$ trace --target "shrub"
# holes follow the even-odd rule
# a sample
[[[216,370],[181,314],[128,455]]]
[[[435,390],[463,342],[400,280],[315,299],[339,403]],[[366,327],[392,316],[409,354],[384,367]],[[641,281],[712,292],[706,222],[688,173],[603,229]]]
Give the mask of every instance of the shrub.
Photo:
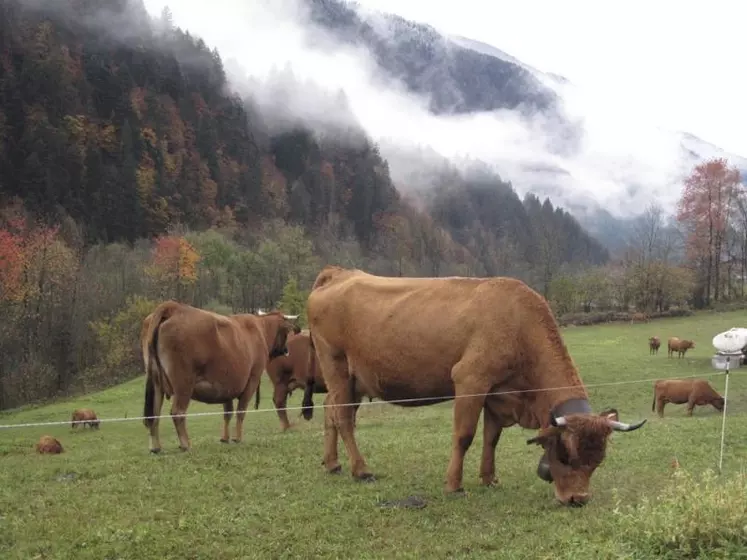
[[[747,542],[747,476],[741,473],[726,480],[719,478],[711,471],[706,471],[699,479],[678,468],[671,484],[656,498],[645,498],[636,506],[621,507],[619,500],[613,514],[618,526],[617,535],[626,555],[630,554],[634,558],[725,558],[743,555]]]

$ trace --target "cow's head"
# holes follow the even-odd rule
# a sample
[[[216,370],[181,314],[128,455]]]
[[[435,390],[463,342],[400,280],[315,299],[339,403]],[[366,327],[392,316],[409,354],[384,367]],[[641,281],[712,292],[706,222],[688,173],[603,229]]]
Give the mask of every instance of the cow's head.
[[[589,486],[591,475],[602,462],[605,456],[608,438],[612,431],[632,431],[641,427],[647,421],[645,420],[631,426],[612,418],[617,416],[617,411],[611,409],[602,414],[570,414],[552,419],[552,425],[541,430],[537,436],[528,440],[527,443],[540,445],[545,449],[537,470],[538,476],[548,482],[554,482],[555,497],[565,505],[584,506],[590,498]]]
[[[723,412],[725,401],[724,397],[718,396],[720,397],[716,397],[713,401],[712,404],[719,412]]]
[[[286,315],[278,312],[266,313],[262,310],[258,310],[257,315],[261,317],[277,316],[281,323],[277,327],[275,337],[269,350],[269,357],[272,359],[288,354],[287,343],[287,339],[290,332],[300,332],[300,328],[294,322],[300,315]]]

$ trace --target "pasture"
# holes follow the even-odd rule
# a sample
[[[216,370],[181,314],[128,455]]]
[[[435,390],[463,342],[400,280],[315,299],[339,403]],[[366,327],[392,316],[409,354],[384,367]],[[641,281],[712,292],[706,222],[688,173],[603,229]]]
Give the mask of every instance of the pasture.
[[[452,403],[407,410],[377,402],[362,405],[358,417],[358,443],[377,479],[374,483],[353,482],[344,448],[340,443],[341,475],[327,475],[322,468],[323,409],[317,407],[311,423],[300,418],[298,409],[289,412],[294,428],[282,434],[272,405],[270,381],[263,376],[260,411],[247,413],[244,443],[220,444],[221,415],[187,418],[193,451],[180,453],[171,419],[161,420],[163,451],[159,456],[149,454],[147,432],[141,421],[105,422],[106,418],[142,415],[143,378],[71,401],[0,414],[0,424],[67,420],[76,406],[92,407],[103,421],[99,431],[71,430],[70,425],[0,430],[0,558],[32,558],[310,558],[314,557],[397,558],[457,557],[526,558],[650,558],[657,542],[693,529],[686,524],[702,523],[701,532],[726,524],[731,539],[723,547],[740,546],[734,531],[744,531],[745,485],[741,469],[747,457],[747,368],[735,369],[730,381],[724,477],[731,485],[717,507],[694,499],[718,492],[722,481],[712,481],[706,490],[676,489],[685,482],[673,474],[672,463],[676,457],[681,469],[698,480],[707,469],[717,469],[722,416],[712,407],[696,407],[693,418],[686,418],[684,405],[667,405],[664,420],[652,413],[653,381],[625,384],[619,382],[703,374],[722,395],[725,381],[710,365],[712,335],[735,326],[747,326],[747,312],[701,313],[690,318],[657,320],[646,324],[563,328],[563,335],[589,393],[594,411],[615,406],[624,422],[650,419],[640,431],[612,435],[606,460],[591,478],[592,502],[582,510],[557,506],[551,486],[534,474],[542,449],[525,443],[535,432],[514,427],[504,431],[495,456],[500,485],[492,489],[479,486],[478,468],[481,446],[481,427],[465,461],[465,496],[446,496],[442,490],[451,444]],[[667,359],[666,340],[670,335],[694,339],[697,346],[682,359]],[[38,456],[32,447],[42,433],[60,438],[66,452],[57,456]],[[428,501],[424,509],[384,508],[378,502],[417,496]],[[663,342],[658,355],[649,356],[647,338],[658,334]],[[191,402],[189,412],[221,411],[221,407]],[[300,406],[301,394],[296,390],[288,406]]]

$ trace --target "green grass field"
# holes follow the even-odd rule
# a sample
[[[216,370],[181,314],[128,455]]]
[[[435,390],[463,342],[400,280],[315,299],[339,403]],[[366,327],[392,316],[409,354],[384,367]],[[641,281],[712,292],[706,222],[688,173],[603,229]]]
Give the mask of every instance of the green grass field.
[[[587,558],[644,558],[654,530],[662,535],[683,533],[682,521],[744,511],[744,492],[725,491],[711,512],[694,503],[674,505],[661,515],[655,511],[660,495],[677,483],[670,464],[676,456],[683,470],[697,476],[718,466],[721,416],[714,408],[696,408],[694,418],[685,417],[684,406],[669,405],[662,420],[651,412],[653,381],[593,387],[605,383],[717,373],[710,367],[713,334],[747,323],[747,312],[737,312],[656,321],[641,325],[621,324],[563,329],[563,334],[589,392],[594,410],[616,406],[623,421],[650,420],[639,432],[613,434],[606,460],[592,478],[593,501],[581,510],[556,505],[551,487],[534,474],[542,449],[524,443],[534,432],[514,427],[504,431],[496,456],[501,485],[492,489],[479,486],[478,469],[482,428],[465,460],[465,497],[444,496],[443,483],[450,450],[452,403],[407,410],[376,402],[360,407],[358,443],[377,479],[375,483],[354,483],[341,443],[342,476],[325,475],[322,466],[322,408],[309,423],[290,412],[295,427],[283,434],[272,406],[269,380],[263,378],[261,411],[247,415],[243,444],[220,444],[220,415],[187,419],[194,450],[180,453],[171,421],[162,421],[163,454],[149,455],[147,433],[141,421],[102,423],[100,431],[73,433],[69,425],[0,430],[0,558],[181,558],[392,558],[396,557]],[[91,406],[103,418],[142,415],[143,378],[103,392],[47,406],[0,414],[0,424],[68,420],[74,407]],[[730,381],[724,479],[738,480],[747,454],[747,376],[737,370]],[[658,356],[648,356],[648,336],[693,338],[698,346],[682,360],[666,358],[666,341]],[[32,447],[42,433],[56,436],[66,450],[59,456],[38,456]],[[377,502],[414,496],[428,500],[424,509],[386,509]],[[709,377],[714,388],[723,393],[724,377]],[[221,410],[192,402],[189,412]],[[632,508],[644,506],[650,500],[648,517]],[[747,522],[731,519],[735,532]],[[290,404],[299,406],[301,394],[295,393]]]

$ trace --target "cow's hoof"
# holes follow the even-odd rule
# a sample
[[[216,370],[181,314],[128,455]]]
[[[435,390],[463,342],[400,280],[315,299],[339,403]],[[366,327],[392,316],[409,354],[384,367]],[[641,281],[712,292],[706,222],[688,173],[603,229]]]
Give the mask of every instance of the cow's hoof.
[[[181,447],[180,445],[179,449],[183,452],[189,452],[190,450],[190,448],[188,447]]]
[[[482,485],[486,487],[495,487],[499,485],[498,479],[494,478],[483,478],[482,481]]]
[[[241,440],[239,439],[234,438],[232,439],[233,443],[241,443]]]
[[[328,474],[331,474],[336,475],[341,473],[342,471],[341,465],[338,465],[330,469],[328,469]]]
[[[354,477],[356,481],[361,482],[375,482],[376,478],[374,474],[370,473],[364,473],[357,475]]]
[[[159,454],[161,452],[161,448],[152,448],[154,449],[150,449],[150,453],[153,454]]]
[[[222,438],[220,440],[221,443],[228,444],[230,440]]]
[[[453,489],[447,487],[445,490],[446,494],[449,495],[457,496],[461,496],[465,495],[465,491],[463,487],[460,486],[460,487]]]

